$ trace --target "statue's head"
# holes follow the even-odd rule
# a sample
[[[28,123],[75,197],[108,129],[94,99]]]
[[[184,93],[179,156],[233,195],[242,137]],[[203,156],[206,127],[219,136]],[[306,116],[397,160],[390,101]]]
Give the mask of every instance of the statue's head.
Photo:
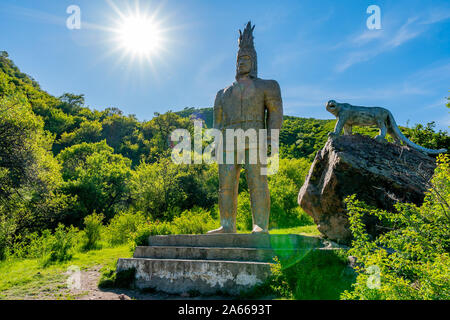
[[[257,78],[257,55],[254,47],[253,36],[253,31],[255,26],[251,27],[251,22],[249,22],[243,32],[239,30],[240,35],[239,40],[239,50],[237,55],[236,74],[237,80],[240,76],[247,75],[252,78]]]
[[[327,102],[326,107],[327,111],[331,113],[336,116],[339,112],[340,108],[340,104],[338,103],[334,100],[331,100]]]

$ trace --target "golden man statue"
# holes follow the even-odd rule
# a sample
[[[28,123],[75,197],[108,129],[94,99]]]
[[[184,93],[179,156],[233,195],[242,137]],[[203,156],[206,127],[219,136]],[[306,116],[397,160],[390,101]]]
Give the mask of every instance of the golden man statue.
[[[218,92],[214,103],[214,128],[222,131],[222,136],[226,137],[225,130],[230,129],[239,129],[246,130],[253,129],[257,132],[261,129],[267,129],[267,142],[271,140],[270,134],[272,129],[281,130],[283,115],[282,99],[279,84],[273,80],[264,80],[257,77],[257,55],[254,47],[253,36],[254,27],[249,21],[243,33],[240,29],[239,50],[237,55],[236,76],[236,81],[230,86]],[[267,175],[261,174],[261,169],[264,164],[258,159],[255,164],[249,163],[248,155],[250,146],[246,142],[245,149],[245,163],[234,160],[234,163],[219,164],[219,206],[221,227],[207,233],[236,233],[236,222],[239,179],[242,166],[245,168],[251,202],[253,226],[252,233],[268,233],[270,208],[270,195],[268,186]]]

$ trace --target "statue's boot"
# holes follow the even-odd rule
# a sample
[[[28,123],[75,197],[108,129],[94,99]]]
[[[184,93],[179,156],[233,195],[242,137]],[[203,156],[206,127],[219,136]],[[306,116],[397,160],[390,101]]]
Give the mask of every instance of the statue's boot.
[[[262,229],[262,228],[257,225],[254,225],[252,232],[254,234],[269,234],[269,231],[267,230]]]
[[[232,231],[234,230],[229,229],[231,230],[229,230],[225,229],[222,225],[220,228],[208,231],[207,234],[219,234],[232,233],[236,233]]]

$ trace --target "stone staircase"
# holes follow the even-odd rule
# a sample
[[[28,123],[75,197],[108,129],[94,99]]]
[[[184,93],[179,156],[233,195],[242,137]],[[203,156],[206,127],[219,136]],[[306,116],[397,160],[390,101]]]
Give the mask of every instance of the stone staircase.
[[[150,288],[169,293],[176,294],[186,293],[194,291],[200,294],[223,294],[236,295],[243,291],[247,291],[252,287],[263,282],[270,274],[270,264],[275,256],[285,259],[294,258],[305,255],[311,250],[331,248],[325,242],[318,238],[299,235],[236,234],[214,234],[210,235],[184,235],[150,236],[148,242],[148,246],[137,246],[132,259],[119,259],[117,266],[117,272],[135,268],[135,286],[141,289]]]

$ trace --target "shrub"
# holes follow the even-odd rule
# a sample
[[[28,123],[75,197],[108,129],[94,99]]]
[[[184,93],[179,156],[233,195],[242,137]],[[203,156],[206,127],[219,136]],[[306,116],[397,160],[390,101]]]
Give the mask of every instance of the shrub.
[[[354,283],[356,277],[355,272],[347,265],[349,264],[346,252],[342,250],[311,250],[294,263],[286,261],[281,263],[282,271],[291,290],[294,298],[298,300],[334,300],[339,299],[341,294],[346,290],[351,288],[351,284]]]
[[[132,234],[132,246],[144,246],[148,245],[148,237],[156,235],[164,235],[175,234],[176,232],[175,228],[171,224],[167,222],[161,222],[157,221],[151,223],[149,222],[142,226],[140,226],[136,233]]]
[[[447,155],[440,155],[437,160],[437,166],[424,202],[422,206],[418,207],[412,204],[396,204],[396,213],[387,212],[370,207],[357,200],[355,196],[350,197],[346,200],[350,226],[354,239],[350,253],[356,257],[359,263],[357,270],[358,274],[357,281],[352,291],[348,291],[341,295],[343,299],[439,299],[450,300],[450,278],[447,273],[450,268],[449,250],[450,246],[450,175],[449,160]],[[389,228],[387,232],[371,240],[362,221],[365,215],[375,215]]]
[[[135,277],[136,269],[134,268],[129,269],[116,272],[116,267],[105,266],[101,270],[101,276],[98,283],[98,288],[131,288],[133,285]]]
[[[251,208],[250,200],[250,196],[248,192],[246,191],[242,191],[244,192],[239,193],[238,197],[237,220],[237,229],[243,231],[247,231],[252,230],[253,226]]]
[[[147,222],[144,224],[140,224],[136,232],[132,234],[132,246],[139,246],[148,245],[148,236],[178,234],[203,234],[210,230],[214,229],[218,227],[218,222],[213,219],[210,212],[204,209],[196,207],[191,210],[187,210],[182,213],[171,222]]]
[[[348,265],[347,257],[345,253],[337,250],[310,250],[297,253],[290,257],[280,259],[276,258],[271,266],[271,275],[263,284],[242,295],[243,298],[254,298],[272,296],[287,299],[307,300],[324,299],[328,300],[333,299],[339,299],[341,293],[350,288],[355,279],[355,274]]]
[[[45,230],[40,236],[36,231],[30,234],[25,236],[20,235],[16,237],[15,242],[13,246],[13,256],[19,258],[40,258],[43,256],[45,248],[45,244],[48,237],[51,236],[51,232],[49,230]]]
[[[60,262],[70,260],[72,257],[71,251],[74,245],[75,239],[77,235],[78,229],[72,227],[66,228],[60,223],[53,234],[52,234],[47,230],[44,231],[42,236],[43,248],[42,263],[44,267],[54,262]]]
[[[15,229],[15,225],[12,221],[1,216],[0,217],[0,261],[4,260],[7,256],[9,249],[11,246],[11,237]]]
[[[106,230],[106,238],[108,242],[112,245],[118,245],[126,243],[131,239],[134,233],[135,233],[146,224],[147,220],[142,213],[124,212],[116,215],[110,222]]]
[[[269,291],[265,291],[271,293],[277,296],[289,299],[293,297],[292,291],[287,280],[286,276],[283,272],[282,266],[278,258],[274,257],[274,262],[271,266],[271,275],[268,282]]]
[[[84,218],[84,223],[85,227],[84,232],[84,240],[83,249],[87,250],[94,249],[99,247],[99,242],[101,238],[102,221],[104,218],[104,214],[98,214],[94,212],[94,213]]]
[[[278,176],[271,177],[269,183],[271,203],[270,214],[270,228],[281,228],[310,225],[314,224],[313,219],[300,208],[297,203],[297,197],[299,188],[292,178],[287,177],[286,172],[280,172]],[[239,193],[238,199],[237,220],[237,226],[239,230],[252,230],[252,218],[250,196],[246,190]],[[297,180],[300,180],[300,177],[293,177]]]
[[[104,288],[112,288],[114,287],[115,279],[115,268],[107,266],[106,266],[101,269],[101,271],[100,269],[101,275],[98,282],[98,287],[103,289]]]
[[[295,184],[293,180],[285,175],[280,174],[280,175],[272,177],[269,183],[271,194],[271,213],[270,226],[276,228],[281,228],[298,226],[302,225],[302,221],[300,220],[297,201],[299,187]],[[307,221],[308,224],[311,224],[311,221]]]
[[[184,211],[179,217],[174,218],[172,225],[174,229],[176,234],[203,234],[210,230],[214,229],[218,227],[218,223],[212,218],[210,212],[198,207],[192,208],[194,209]]]

